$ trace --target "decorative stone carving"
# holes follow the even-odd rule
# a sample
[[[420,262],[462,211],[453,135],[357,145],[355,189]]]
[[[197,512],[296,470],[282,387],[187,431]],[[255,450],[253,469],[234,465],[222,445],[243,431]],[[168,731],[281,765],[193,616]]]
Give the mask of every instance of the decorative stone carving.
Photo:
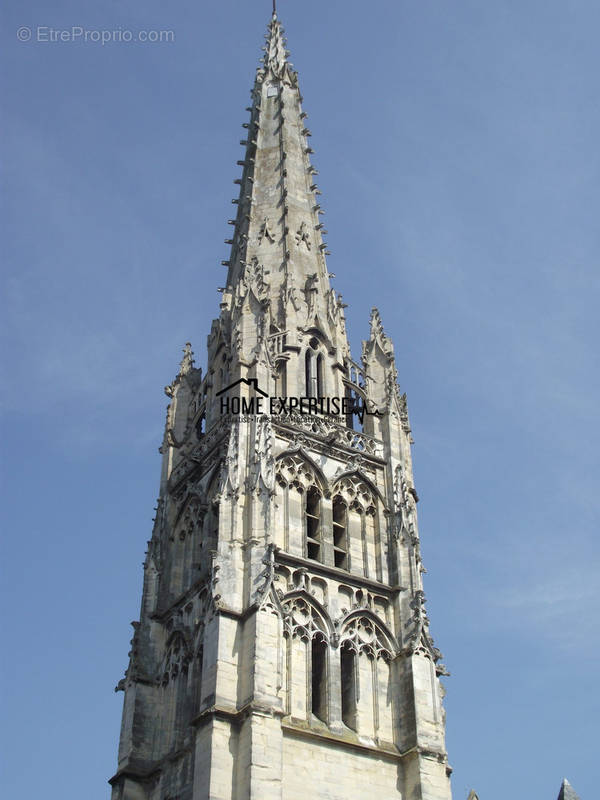
[[[194,367],[194,355],[191,346],[191,342],[186,342],[183,352],[184,354],[181,363],[179,373],[181,375],[185,375],[191,372]]]
[[[273,494],[275,485],[275,462],[273,454],[273,435],[270,417],[266,416],[258,418],[256,434],[256,444],[254,466],[254,473],[251,486],[254,491],[263,491],[270,495]]]
[[[319,487],[319,483],[314,470],[300,454],[292,454],[278,459],[276,470],[277,481],[283,486],[292,486],[302,492],[306,491],[311,486]]]
[[[388,357],[393,358],[394,352],[392,343],[385,333],[378,308],[373,307],[370,318],[370,337],[372,341],[378,341],[383,351]]]
[[[196,462],[202,462],[206,455],[211,452],[219,441],[225,436],[226,432],[230,430],[230,423],[224,420],[215,424],[208,433],[203,436],[201,444],[190,453],[190,459]]]
[[[229,497],[237,497],[240,489],[239,466],[239,421],[235,418],[232,423],[227,448],[227,452],[222,467],[219,495]]]
[[[339,637],[340,646],[346,644],[357,653],[365,653],[374,658],[382,658],[389,660],[395,657],[397,650],[392,638],[385,630],[383,625],[373,614],[363,615],[351,615],[340,624]]]
[[[265,281],[265,271],[263,265],[259,263],[258,259],[255,255],[250,263],[244,263],[240,288],[240,299],[244,298],[249,292],[253,292],[255,296],[258,300],[264,300],[268,290],[268,285]]]
[[[277,579],[275,568],[275,545],[271,542],[267,547],[262,562],[265,568],[257,578],[263,581],[257,588],[255,594],[255,601],[261,608],[265,603],[270,593],[274,583]]]
[[[399,516],[400,528],[412,535],[416,530],[416,504],[417,494],[402,466],[398,465],[395,470],[394,481],[394,502]]]
[[[207,606],[207,616],[208,616],[218,610],[221,606],[221,595],[218,590],[220,565],[218,563],[218,553],[214,551],[211,554],[211,560],[209,570],[208,586],[209,588],[209,596]]]
[[[415,442],[414,441],[411,435],[411,429],[408,415],[407,398],[406,393],[403,393],[399,398],[400,418],[403,430],[407,435],[411,444]],[[396,383],[396,389],[399,396],[399,390]]]
[[[264,239],[265,239],[271,243],[275,243],[275,237],[270,229],[268,217],[265,217],[260,229],[258,236],[258,241],[261,245]]]
[[[170,681],[175,679],[181,673],[187,673],[189,665],[192,659],[192,655],[184,634],[180,631],[174,631],[169,638],[160,677],[160,681],[163,686],[167,685]]]
[[[284,614],[284,631],[288,636],[309,640],[317,636],[325,641],[329,641],[332,626],[324,610],[318,608],[316,602],[305,593],[301,592],[287,599],[284,597],[281,604]]]
[[[296,313],[300,311],[304,302],[300,295],[298,288],[296,285],[294,276],[292,272],[288,272],[285,283],[281,289],[281,299],[284,311],[287,309],[288,303]]]
[[[309,231],[304,221],[303,220],[295,236],[297,245],[299,248],[303,242],[309,252],[311,249],[311,243],[310,238]]]
[[[388,371],[385,378],[386,406],[390,408],[394,400],[401,406],[401,399],[399,387],[397,381],[397,370],[394,364]]]
[[[292,70],[287,58],[287,53],[284,42],[281,24],[274,14],[269,27],[269,33],[264,57],[261,59],[264,67],[257,72],[257,83],[270,82],[276,90],[275,95],[279,93],[279,82],[291,87],[297,87],[297,73]]]
[[[342,498],[349,508],[361,512],[365,512],[369,510],[374,510],[376,506],[376,502],[371,490],[363,481],[358,480],[353,477],[346,477],[336,482],[333,489],[333,496],[339,495]]]
[[[307,276],[305,287],[305,296],[308,309],[307,314],[307,318],[312,318],[316,309],[316,296],[318,292],[318,277],[316,273]]]
[[[441,652],[434,645],[434,641],[429,632],[429,621],[425,606],[425,594],[421,589],[414,594],[413,599],[410,605],[413,611],[412,620],[414,626],[404,651],[405,655],[422,655],[432,660],[436,667],[436,671],[438,675],[449,675],[449,673],[444,665],[440,662],[443,657]]]
[[[366,454],[381,457],[383,453],[383,447],[379,441],[368,435],[351,429],[336,422],[332,418],[310,415],[312,416],[298,417],[294,420],[295,427],[300,427],[333,445],[359,451]],[[295,437],[293,442],[297,443],[298,437]],[[304,437],[304,443],[308,438]]]

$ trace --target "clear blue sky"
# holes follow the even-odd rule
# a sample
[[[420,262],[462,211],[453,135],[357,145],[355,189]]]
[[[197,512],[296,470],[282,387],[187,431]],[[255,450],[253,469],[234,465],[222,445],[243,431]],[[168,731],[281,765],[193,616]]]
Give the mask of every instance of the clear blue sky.
[[[584,800],[597,797],[599,546],[598,406],[600,142],[600,6],[596,0],[380,0],[279,0],[310,120],[336,287],[344,296],[355,356],[375,303],[396,345],[401,385],[409,398],[431,630],[453,675],[447,679],[447,738],[456,800],[473,786],[484,800],[517,797],[554,800],[565,774]],[[270,8],[269,0],[75,2],[71,0],[13,2],[4,9],[4,97],[3,330],[3,549],[5,796],[37,800],[106,800],[116,759],[122,696],[112,692],[126,665],[131,621],[138,618],[145,542],[150,537],[166,400],[161,389],[174,376],[184,342],[190,338],[201,365],[211,320],[217,313],[229,227],[249,95]],[[37,42],[35,27],[174,31],[174,43]],[[20,25],[33,28],[32,41],[16,41]]]

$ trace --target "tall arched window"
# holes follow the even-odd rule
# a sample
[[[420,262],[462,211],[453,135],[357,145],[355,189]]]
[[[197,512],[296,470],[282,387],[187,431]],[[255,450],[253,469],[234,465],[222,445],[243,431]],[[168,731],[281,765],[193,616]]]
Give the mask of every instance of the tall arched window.
[[[342,720],[347,727],[353,730],[357,729],[357,715],[356,710],[357,704],[356,659],[356,655],[354,651],[348,643],[344,643],[341,648],[340,654],[341,658],[341,676],[342,698]]]
[[[305,354],[305,384],[307,397],[317,397],[322,396],[323,384],[323,372],[322,355],[316,353],[319,347],[319,343],[317,339],[313,337],[310,341]]]
[[[275,543],[291,554],[318,560],[322,560],[321,501],[323,490],[323,480],[317,476],[316,465],[310,465],[300,453],[291,453],[278,458],[276,464],[277,495],[276,514],[273,531]]]
[[[293,596],[282,600],[282,609],[284,613],[283,633],[286,641],[285,650],[285,660],[287,664],[287,675],[286,679],[287,695],[285,702],[288,713],[297,718],[310,721],[313,716],[325,723],[329,721],[328,662],[329,644],[329,633],[331,625],[313,603],[313,598],[303,591],[300,595],[295,591]]]
[[[321,497],[316,487],[312,486],[306,491],[305,511],[306,551],[307,558],[315,560],[322,561],[322,549],[321,526],[320,511],[321,513]]]
[[[348,558],[348,517],[346,504],[338,494],[333,501],[333,532],[334,562],[335,566],[344,569],[349,569]]]
[[[182,734],[186,727],[186,695],[188,680],[188,669],[191,657],[185,638],[180,631],[175,631],[170,635],[167,645],[162,667],[161,684],[163,688],[162,695],[162,706],[163,722],[161,726],[162,732],[162,741],[161,745],[163,753],[169,752],[172,748],[181,746]]]
[[[345,568],[357,574],[380,580],[383,574],[382,557],[377,506],[377,499],[369,485],[357,475],[339,478],[334,487],[334,516],[333,523],[334,539],[337,534],[339,543],[338,558],[341,566],[343,559],[343,550],[346,549],[347,557]],[[345,509],[345,514],[336,503],[336,498],[343,502]],[[346,537],[342,536],[345,523]]]
[[[319,353],[316,360],[316,397],[324,397],[324,386],[323,363],[323,355]]]
[[[390,663],[396,651],[396,647],[378,620],[369,611],[360,616],[354,612],[349,615],[340,632],[341,643],[340,647],[342,696],[342,719],[344,724],[366,737],[380,736],[384,741],[393,741],[393,697],[390,691]]]
[[[319,635],[313,638],[311,644],[311,709],[313,714],[323,722],[327,722],[327,644],[323,637]]]
[[[287,393],[287,365],[285,360],[279,360],[274,373],[275,385],[275,393],[276,397],[286,397]]]
[[[312,397],[314,389],[313,382],[313,359],[314,353],[310,348],[306,350],[305,357],[305,389],[307,397]]]

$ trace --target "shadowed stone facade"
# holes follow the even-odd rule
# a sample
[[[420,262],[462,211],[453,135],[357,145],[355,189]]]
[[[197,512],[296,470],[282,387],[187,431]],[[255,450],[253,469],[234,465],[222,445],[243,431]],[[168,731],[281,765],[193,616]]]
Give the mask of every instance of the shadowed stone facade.
[[[288,62],[281,25],[275,14],[269,24],[264,57],[253,88],[231,246],[219,315],[210,331],[206,373],[195,367],[190,345],[186,346],[179,373],[165,390],[170,400],[163,443],[160,496],[146,558],[140,622],[135,622],[127,676],[117,686],[125,692],[117,774],[111,779],[114,800],[297,800],[309,796],[334,800],[365,800],[374,796],[412,800],[450,800],[450,774],[444,742],[443,667],[430,635],[424,595],[406,399],[398,390],[394,348],[375,309],[359,365],[350,356],[342,298],[331,287],[319,194],[297,76]],[[259,399],[270,412],[270,398],[304,398],[310,414],[252,414],[246,419],[222,413]],[[317,398],[346,398],[346,413],[339,418],[315,412]],[[361,425],[351,406],[368,409]]]

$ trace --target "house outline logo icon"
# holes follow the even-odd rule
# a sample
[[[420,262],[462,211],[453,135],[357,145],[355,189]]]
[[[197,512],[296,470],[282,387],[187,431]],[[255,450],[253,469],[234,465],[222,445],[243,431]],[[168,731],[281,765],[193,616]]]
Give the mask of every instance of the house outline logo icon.
[[[269,397],[268,393],[264,391],[259,387],[257,378],[240,378],[215,394],[217,398],[222,395],[241,384],[244,384],[254,389],[256,393],[266,398]]]
[[[253,415],[267,413],[263,406],[263,399],[269,400],[269,413],[273,415],[300,414],[323,414],[327,416],[346,416],[350,414],[355,415],[359,420],[362,426],[365,415],[381,417],[385,414],[377,410],[370,411],[367,403],[363,399],[363,404],[358,403],[356,398],[324,398],[294,397],[278,398],[272,397],[259,386],[257,378],[248,378],[242,377],[217,392],[215,396],[221,398],[221,414],[246,415]],[[242,384],[254,389],[254,396],[249,398],[239,397],[224,398],[223,396]],[[319,409],[319,401],[325,401],[338,403],[334,411]],[[305,410],[303,406],[304,401],[309,407]],[[280,401],[279,408],[273,401]]]

